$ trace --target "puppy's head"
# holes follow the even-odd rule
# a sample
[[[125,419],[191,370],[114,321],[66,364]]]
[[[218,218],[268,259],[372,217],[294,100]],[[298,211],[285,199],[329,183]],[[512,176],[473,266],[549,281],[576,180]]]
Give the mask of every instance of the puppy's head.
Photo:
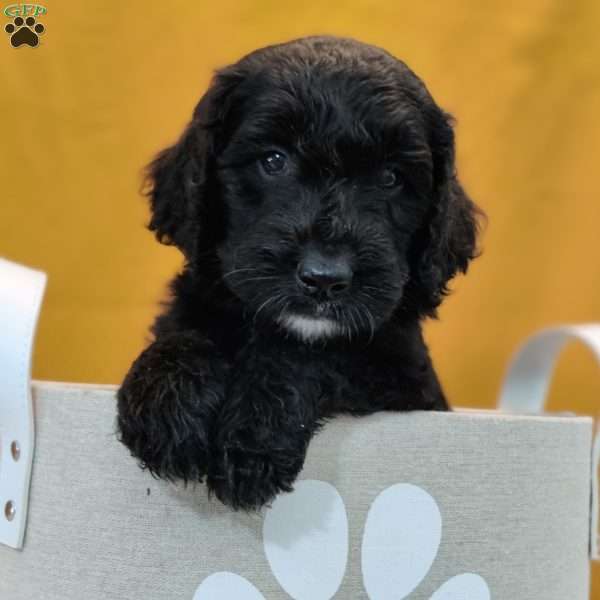
[[[456,272],[464,272],[475,253],[478,211],[455,177],[452,119],[437,106],[421,81],[406,65],[383,50],[346,38],[310,37],[258,50],[218,72],[180,140],[157,156],[149,170],[152,216],[150,227],[161,241],[178,245],[193,268],[202,269],[206,256],[219,257],[221,279],[258,324],[273,323],[307,340],[370,335],[392,315],[433,316]]]

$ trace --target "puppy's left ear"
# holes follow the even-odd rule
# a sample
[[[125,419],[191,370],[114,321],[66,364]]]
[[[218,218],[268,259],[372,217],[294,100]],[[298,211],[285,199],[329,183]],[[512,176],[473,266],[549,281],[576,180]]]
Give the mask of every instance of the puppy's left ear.
[[[435,113],[430,117],[431,128],[430,141],[433,163],[433,200],[424,223],[415,238],[412,249],[413,258],[412,289],[413,303],[422,316],[435,316],[437,308],[449,291],[448,283],[459,272],[466,273],[470,261],[478,255],[476,243],[480,220],[484,215],[468,196],[458,180],[455,168],[455,149],[452,117],[436,107]]]

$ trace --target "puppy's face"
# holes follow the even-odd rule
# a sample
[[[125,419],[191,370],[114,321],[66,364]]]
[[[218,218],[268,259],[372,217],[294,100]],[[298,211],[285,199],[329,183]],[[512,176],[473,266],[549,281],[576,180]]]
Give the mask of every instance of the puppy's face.
[[[447,280],[458,270],[464,270],[474,251],[475,209],[454,178],[452,131],[447,116],[437,107],[418,78],[405,65],[379,49],[352,41],[332,38],[310,38],[259,50],[219,73],[179,144],[160,155],[152,166],[154,218],[150,228],[178,244],[190,259],[212,249],[219,256],[223,283],[242,301],[247,313],[257,324],[272,323],[308,341],[341,336],[351,339],[373,335],[380,325],[397,313],[432,314],[444,293]],[[182,189],[167,189],[166,180]]]

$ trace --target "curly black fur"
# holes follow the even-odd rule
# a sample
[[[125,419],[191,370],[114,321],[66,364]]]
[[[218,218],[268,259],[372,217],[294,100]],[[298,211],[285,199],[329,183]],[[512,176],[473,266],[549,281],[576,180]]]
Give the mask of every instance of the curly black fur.
[[[258,50],[218,72],[178,143],[160,153],[149,167],[150,228],[161,242],[178,246],[186,258],[184,270],[171,283],[172,301],[153,326],[155,341],[137,358],[118,393],[118,424],[121,440],[156,477],[206,482],[219,499],[235,508],[255,509],[271,501],[278,492],[289,491],[302,467],[309,441],[327,417],[339,412],[365,414],[383,410],[444,410],[448,408],[421,335],[421,320],[434,316],[455,273],[464,272],[475,254],[478,212],[456,178],[451,117],[438,107],[419,78],[402,62],[377,47],[342,38],[310,37]]]

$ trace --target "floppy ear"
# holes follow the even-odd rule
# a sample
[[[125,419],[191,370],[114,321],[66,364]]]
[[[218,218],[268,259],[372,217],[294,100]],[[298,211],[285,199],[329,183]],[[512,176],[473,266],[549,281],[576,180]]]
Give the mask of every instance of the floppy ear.
[[[421,315],[435,316],[437,308],[449,292],[448,283],[459,272],[465,273],[471,260],[477,256],[476,240],[479,227],[479,219],[484,216],[482,211],[471,201],[459,182],[455,170],[455,157],[454,134],[452,128],[452,117],[437,108],[433,117],[430,143],[432,148],[433,168],[433,201],[423,225],[416,236],[411,250],[412,256],[412,273],[410,294],[417,310]]]
[[[177,142],[159,153],[146,169],[146,194],[149,198],[152,215],[148,227],[161,243],[177,246],[189,258],[199,246],[203,249],[210,247],[213,243],[219,227],[218,210],[213,193],[216,145],[225,116],[226,98],[234,82],[224,69],[216,75],[209,89],[195,108],[192,119]]]
[[[209,160],[208,133],[192,120],[176,144],[161,151],[147,168],[148,195],[152,213],[148,228],[153,231],[160,242],[169,245],[176,245],[186,256],[193,251],[194,240],[200,234],[201,214],[206,192],[206,173]]]

